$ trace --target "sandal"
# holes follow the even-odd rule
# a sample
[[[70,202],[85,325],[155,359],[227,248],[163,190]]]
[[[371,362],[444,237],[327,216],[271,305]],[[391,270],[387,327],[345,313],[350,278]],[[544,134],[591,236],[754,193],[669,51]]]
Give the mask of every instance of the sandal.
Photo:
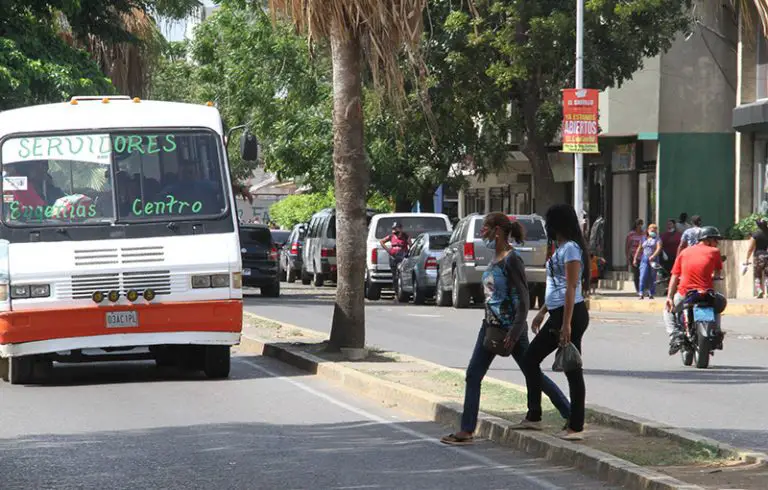
[[[450,434],[450,435],[442,437],[439,442],[450,445],[466,445],[473,444],[474,440],[473,436],[461,437],[455,434]]]

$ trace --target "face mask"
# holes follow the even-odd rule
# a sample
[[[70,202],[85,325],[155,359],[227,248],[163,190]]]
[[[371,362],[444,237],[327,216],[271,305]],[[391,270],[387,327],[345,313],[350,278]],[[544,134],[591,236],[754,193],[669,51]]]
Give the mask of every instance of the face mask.
[[[651,238],[655,238],[657,235],[657,233],[655,232],[650,232],[649,235]]]
[[[483,243],[486,248],[495,250],[496,248],[496,240],[494,239],[483,239]]]

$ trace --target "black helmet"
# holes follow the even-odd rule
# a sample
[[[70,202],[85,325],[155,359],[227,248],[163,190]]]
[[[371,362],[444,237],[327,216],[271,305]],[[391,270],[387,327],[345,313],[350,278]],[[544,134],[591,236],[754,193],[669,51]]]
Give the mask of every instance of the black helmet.
[[[402,226],[400,222],[396,221],[392,223],[392,229],[402,228]]]
[[[713,226],[707,226],[703,227],[699,233],[699,240],[702,241],[708,239],[719,239],[717,240],[724,239],[717,228]]]

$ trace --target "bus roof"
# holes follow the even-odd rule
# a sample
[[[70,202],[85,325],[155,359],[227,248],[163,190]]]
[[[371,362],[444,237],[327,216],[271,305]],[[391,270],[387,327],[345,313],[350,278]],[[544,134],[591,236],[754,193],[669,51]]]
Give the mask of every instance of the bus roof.
[[[202,104],[192,104],[131,99],[124,97],[92,97],[84,97],[65,102],[32,106],[0,112],[0,138],[12,133],[118,129],[125,128],[180,127],[198,127],[209,128],[223,136],[223,129],[220,114],[216,108]]]

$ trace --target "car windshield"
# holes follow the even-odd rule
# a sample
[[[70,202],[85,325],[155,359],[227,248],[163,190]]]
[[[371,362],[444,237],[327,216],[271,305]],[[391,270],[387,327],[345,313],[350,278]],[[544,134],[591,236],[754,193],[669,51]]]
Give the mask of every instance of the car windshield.
[[[450,235],[430,235],[429,240],[429,246],[430,250],[441,250],[446,249],[448,245],[450,240]]]
[[[88,224],[104,222],[166,221],[222,215],[227,209],[226,189],[223,185],[218,136],[210,131],[181,131],[177,132],[118,132],[107,134],[41,135],[9,139],[3,142],[1,156],[3,179],[3,219],[6,223],[35,225]]]
[[[522,224],[525,231],[525,241],[539,241],[547,239],[545,230],[542,221],[534,218],[520,217],[511,217],[510,218],[519,222]],[[476,219],[474,226],[474,239],[481,239],[481,232],[483,224],[483,219]]]
[[[383,217],[378,220],[375,235],[377,239],[382,239],[392,232],[392,225],[397,222],[402,226],[404,232],[413,238],[423,233],[433,231],[448,231],[448,225],[446,220],[441,217],[435,216],[421,216],[416,215],[412,216]]]
[[[268,246],[272,243],[272,236],[270,232],[267,228],[255,227],[250,227],[246,228],[244,227],[240,229],[240,240],[241,244],[256,244]]]

